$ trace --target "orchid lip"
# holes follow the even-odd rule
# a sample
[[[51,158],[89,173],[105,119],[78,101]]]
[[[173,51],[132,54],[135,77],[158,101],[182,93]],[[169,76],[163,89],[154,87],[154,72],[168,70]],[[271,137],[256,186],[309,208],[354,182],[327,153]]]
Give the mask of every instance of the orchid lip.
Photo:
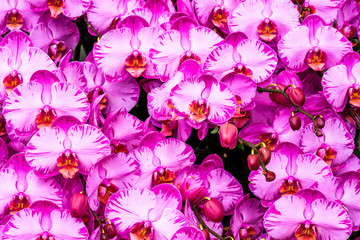
[[[220,28],[224,28],[226,27],[228,22],[228,18],[230,14],[231,13],[227,10],[222,6],[223,7],[215,7],[213,10],[212,18],[211,21],[216,27]]]
[[[125,65],[126,71],[128,71],[132,76],[136,78],[140,77],[143,72],[145,71],[147,63],[147,60],[145,56],[140,52],[136,50],[135,50],[127,57],[125,61]]]
[[[15,9],[11,9],[7,14],[5,18],[6,26],[6,27],[12,31],[13,30],[17,30],[21,29],[24,23],[24,21],[23,16]]]
[[[190,114],[189,116],[192,121],[199,122],[205,121],[208,114],[209,114],[210,108],[209,104],[206,99],[200,98],[202,99],[194,100],[189,104],[189,108]]]
[[[5,88],[6,93],[8,94],[17,86],[22,83],[23,83],[23,78],[21,74],[14,70],[5,77],[3,81],[3,84]]]
[[[49,10],[50,8],[51,17],[56,18],[61,14],[65,5],[65,4],[64,0],[48,0],[47,2]]]
[[[67,150],[59,156],[57,160],[57,167],[59,168],[59,172],[62,174],[64,178],[73,178],[78,171],[79,161],[75,153],[71,153],[71,151],[69,150]]]
[[[277,35],[277,30],[278,28],[276,24],[268,18],[266,18],[259,24],[257,28],[259,35],[260,38],[265,41],[269,42],[273,40]]]
[[[306,57],[306,60],[310,68],[311,68],[316,71],[320,71],[324,70],[327,59],[327,54],[322,50],[316,47],[315,48],[309,51]]]

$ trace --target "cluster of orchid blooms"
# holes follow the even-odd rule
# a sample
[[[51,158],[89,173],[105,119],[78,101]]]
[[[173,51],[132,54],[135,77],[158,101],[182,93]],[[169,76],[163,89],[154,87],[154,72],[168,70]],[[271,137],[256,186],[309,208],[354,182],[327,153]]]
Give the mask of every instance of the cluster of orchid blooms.
[[[203,240],[216,239],[225,240],[286,239],[307,240],[345,240],[360,227],[360,160],[353,154],[360,124],[360,57],[359,53],[360,19],[360,2],[356,0],[60,0],[2,0],[0,4],[0,102],[0,239],[5,240]],[[248,155],[249,187],[253,195],[246,194],[237,179],[225,169],[221,157],[213,153],[197,163],[193,148],[186,143],[193,131],[201,141],[209,134],[218,134],[221,146],[230,149],[247,147],[252,153]],[[84,61],[72,60],[72,53],[79,44],[80,34],[75,22],[86,21],[88,33],[99,38]],[[128,112],[139,102],[140,86],[147,95],[148,118],[143,122]],[[230,218],[230,226],[223,226],[223,216]]]

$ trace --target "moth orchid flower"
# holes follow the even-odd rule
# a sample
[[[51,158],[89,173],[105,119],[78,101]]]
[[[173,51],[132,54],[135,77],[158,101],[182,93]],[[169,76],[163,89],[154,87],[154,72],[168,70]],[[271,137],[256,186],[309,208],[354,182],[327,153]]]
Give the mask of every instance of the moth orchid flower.
[[[178,171],[185,167],[190,166],[195,162],[195,154],[190,146],[179,140],[171,138],[167,139],[160,133],[155,132],[151,133],[148,133],[142,140],[139,147],[133,150],[129,154],[130,157],[135,159],[140,165],[141,174],[140,179],[136,185],[136,187],[145,187],[150,188],[153,186],[163,183],[172,183],[174,180]]]
[[[105,212],[105,217],[109,219],[116,227],[117,233],[124,239],[150,239],[155,240],[170,239],[180,228],[189,226],[184,216],[180,211],[182,205],[180,192],[173,186],[169,184],[163,184],[155,187],[151,190],[140,188],[130,188],[124,189],[113,195],[109,199]]]
[[[16,136],[17,135],[24,137],[30,137],[38,130],[51,125],[54,120],[59,117],[65,115],[70,115],[80,120],[80,122],[84,122],[88,119],[89,111],[89,104],[86,95],[74,85],[67,83],[60,83],[58,78],[50,72],[46,71],[38,71],[32,75],[30,82],[21,84],[12,91],[5,100],[3,113],[7,123],[8,132]]]
[[[303,0],[298,2],[302,3],[301,4],[303,10],[301,13],[301,17],[306,17],[310,15],[316,15],[320,17],[325,21],[327,25],[331,25],[334,20],[335,20],[338,13],[339,9],[342,5],[344,1],[342,0],[331,0],[327,1],[317,0]]]
[[[350,105],[356,107],[360,107],[360,97],[359,93],[360,89],[360,56],[355,52],[350,52],[345,55],[340,64],[330,68],[324,75],[322,80],[322,84],[324,88],[324,95],[329,103],[331,104],[335,111],[342,111],[346,105],[348,101]]]
[[[92,210],[97,211],[100,205],[100,202],[106,205],[108,200],[111,195],[123,189],[129,188],[135,185],[139,178],[141,173],[139,163],[134,159],[129,157],[123,153],[119,153],[108,156],[102,159],[96,164],[94,165],[89,174],[87,180],[87,190],[89,205]]]
[[[63,14],[67,17],[71,19],[76,19],[76,18],[81,16],[86,12],[90,5],[91,0],[28,0],[35,11],[45,11],[49,8],[51,17],[56,18],[61,14]]]
[[[144,0],[92,0],[89,8],[87,12],[87,16],[90,23],[100,34],[104,35],[108,31],[116,28],[117,23],[125,18],[130,15],[130,13],[133,9],[140,8],[144,5]]]
[[[24,209],[16,214],[8,221],[3,230],[2,239],[10,240],[23,239],[49,239],[53,240],[66,239],[87,240],[89,236],[88,231],[81,219],[73,218],[71,215],[69,210],[59,209],[54,205],[48,202],[39,202],[38,204],[30,209]]]
[[[220,36],[210,29],[202,26],[198,26],[190,17],[181,17],[174,22],[172,26],[172,30],[166,32],[162,34],[157,38],[155,40],[149,54],[156,69],[161,76],[161,81],[168,81],[176,72],[184,61],[189,59],[193,59],[200,63],[202,67],[205,59],[208,55],[222,39]],[[202,40],[206,38],[206,42]]]
[[[0,198],[0,215],[4,217],[8,214],[12,214],[12,215],[25,208],[30,208],[35,202],[42,201],[49,201],[61,207],[62,205],[62,190],[59,184],[53,178],[39,178],[36,174],[34,170],[30,167],[26,161],[23,153],[19,153],[12,156],[7,163],[3,167],[0,172],[0,181],[7,182],[0,187],[1,200]]]
[[[99,159],[110,154],[111,150],[109,144],[109,140],[102,134],[98,128],[87,124],[81,124],[81,122],[72,116],[63,116],[58,118],[52,123],[51,127],[46,127],[38,131],[29,141],[25,155],[26,159],[31,167],[35,169],[38,174],[47,177],[54,176],[61,173],[64,178],[73,178],[77,172],[87,175],[93,165],[99,161]]]
[[[302,154],[301,150],[295,145],[288,143],[284,143],[277,146],[277,148],[271,154],[271,159],[267,167],[267,168],[272,170],[276,175],[276,179],[271,182],[267,182],[262,173],[262,169],[251,172],[249,178],[250,182],[249,186],[252,192],[263,201],[263,205],[269,206],[276,200],[282,196],[287,195],[293,195],[297,192],[302,189],[308,188],[318,181],[323,178],[332,176],[332,172],[329,166],[320,158],[315,155],[309,154]]]
[[[212,51],[206,59],[204,66],[204,71],[215,76],[216,78],[221,79],[231,73],[242,74],[252,79],[254,82],[259,83],[268,79],[274,73],[278,60],[275,51],[259,40],[253,39],[247,39],[247,37],[239,33],[233,33],[227,37],[223,43]]]
[[[345,54],[352,51],[352,45],[350,41],[337,30],[331,26],[327,26],[325,22],[321,17],[314,15],[310,15],[304,20],[300,26],[296,27],[283,36],[278,45],[279,56],[286,65],[289,68],[296,71],[304,71],[309,67],[316,71],[321,71],[337,65]]]
[[[299,25],[299,14],[294,4],[288,0],[252,0],[241,2],[233,12],[229,22],[229,26],[232,32],[243,32],[251,39],[259,39],[268,42],[272,41],[274,39],[278,41],[290,30]]]
[[[0,79],[2,82],[0,85],[0,98],[3,99],[18,85],[24,82],[29,82],[32,74],[39,70],[56,71],[56,66],[49,56],[40,49],[33,47],[31,40],[25,33],[18,31],[14,31],[5,36],[0,47]]]
[[[295,195],[286,195],[277,200],[266,212],[264,218],[264,226],[269,235],[274,238],[281,240],[290,239],[294,237],[298,240],[309,239],[347,239],[351,233],[351,222],[346,210],[338,203],[327,200],[325,196],[316,190],[305,189],[300,191]]]
[[[69,50],[74,50],[77,45],[79,41],[79,31],[76,24],[63,15],[61,15],[56,19],[44,16],[44,21],[38,24],[34,27],[30,33],[30,37],[35,47],[39,48],[45,52],[57,63]]]
[[[356,37],[357,33],[357,27],[360,16],[360,5],[355,1],[349,0],[345,0],[341,6],[338,11],[337,17],[336,24],[338,30],[343,33],[343,35],[349,39]]]
[[[147,78],[156,77],[157,75],[154,70],[151,58],[149,60],[149,50],[152,46],[153,41],[164,31],[156,27],[150,27],[146,20],[138,16],[129,16],[120,22],[120,28],[112,30],[105,34],[94,47],[93,54],[94,59],[97,65],[104,73],[106,75],[113,78],[123,78],[128,74],[136,78],[142,76]]]

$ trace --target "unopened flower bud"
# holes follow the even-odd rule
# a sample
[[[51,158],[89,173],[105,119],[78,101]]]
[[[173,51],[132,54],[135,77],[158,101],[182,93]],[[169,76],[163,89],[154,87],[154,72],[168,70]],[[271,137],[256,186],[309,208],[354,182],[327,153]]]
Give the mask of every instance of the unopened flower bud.
[[[210,235],[208,230],[206,229],[202,229],[201,231],[203,234],[206,240],[210,240]]]
[[[116,227],[115,228],[114,224],[110,223],[110,224],[108,223],[106,224],[105,224],[104,228],[104,232],[107,234],[110,239],[114,238],[117,234]]]
[[[322,137],[323,135],[322,131],[319,129],[315,132],[315,133],[317,137]]]
[[[260,166],[260,162],[257,154],[250,154],[252,155],[248,155],[247,160],[248,166],[251,171],[256,170],[258,170]]]
[[[270,150],[266,147],[262,147],[258,150],[260,155],[261,159],[266,166],[270,161],[271,155],[271,150]]]
[[[303,105],[305,102],[305,97],[302,89],[297,87],[292,89],[291,89],[288,95],[291,102],[298,106],[303,106]]]
[[[323,129],[325,125],[325,121],[324,118],[323,118],[320,116],[315,119],[315,124],[316,128],[321,129]]]
[[[204,204],[203,209],[205,215],[210,221],[217,222],[221,222],[223,218],[224,214],[224,212],[223,207],[219,201],[215,199],[211,199]]]
[[[276,93],[270,92],[269,95],[270,99],[274,102],[281,105],[288,106],[291,104],[288,99],[281,94],[280,93]],[[285,89],[285,86],[282,84],[277,84],[275,88],[277,90],[281,90]]]
[[[267,171],[265,175],[266,181],[269,182],[274,181],[276,177],[275,173],[271,171]]]
[[[234,124],[230,123],[227,123],[220,126],[219,131],[220,142],[222,147],[232,149],[237,145],[238,137],[238,129]]]
[[[109,240],[109,238],[106,233],[101,233],[100,238],[100,240]]]
[[[70,200],[70,212],[72,217],[79,218],[83,218],[85,215],[86,217],[88,207],[87,202],[87,196],[86,196],[82,193],[77,193],[73,195]]]
[[[290,126],[293,131],[296,131],[300,129],[301,127],[301,121],[299,117],[297,116],[291,116],[289,119]]]

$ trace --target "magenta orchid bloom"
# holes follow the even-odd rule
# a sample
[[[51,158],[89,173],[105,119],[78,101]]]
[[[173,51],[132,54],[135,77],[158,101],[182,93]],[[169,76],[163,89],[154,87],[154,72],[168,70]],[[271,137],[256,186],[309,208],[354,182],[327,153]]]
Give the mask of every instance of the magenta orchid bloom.
[[[243,74],[244,75],[251,78],[254,82],[259,83],[268,79],[274,73],[278,60],[275,51],[265,44],[258,40],[252,39],[248,39],[240,33],[233,33],[226,38],[222,45],[213,50],[207,58],[204,64],[204,71],[209,73],[220,79],[231,73]]]
[[[56,18],[62,13],[63,14],[67,17],[71,19],[76,19],[76,18],[81,16],[86,12],[90,5],[91,0],[28,0],[26,1],[30,2],[32,8],[36,11],[45,11],[49,8],[51,17]]]
[[[318,16],[312,15],[305,18],[301,25],[288,32],[281,40],[278,45],[279,53],[280,58],[286,65],[289,68],[296,71],[301,71],[305,70],[309,67],[316,71],[322,71],[338,64],[345,54],[352,51],[352,44],[336,29],[326,25],[325,21]]]
[[[23,153],[19,153],[12,156],[0,172],[0,181],[1,181],[7,184],[2,184],[0,191],[1,196],[0,203],[0,214],[2,217],[10,214],[12,215],[25,208],[28,208],[36,202],[41,201],[49,201],[61,207],[62,205],[62,190],[59,184],[53,178],[39,178],[28,164],[26,161]]]
[[[29,1],[25,0],[4,0],[0,8],[0,35],[2,35],[9,31],[18,30],[22,30],[28,32],[30,32],[32,28],[36,25],[42,13],[37,13],[32,10]]]
[[[324,75],[322,80],[322,84],[324,88],[324,94],[327,100],[332,106],[336,111],[342,111],[345,107],[348,101],[352,106],[356,107],[360,107],[360,100],[358,96],[358,92],[360,87],[360,56],[355,52],[350,52],[345,55],[340,64],[330,68]]]
[[[125,189],[111,196],[108,202],[105,212],[105,217],[109,219],[116,227],[117,232],[123,239],[150,239],[157,240],[170,239],[180,228],[189,226],[184,216],[180,211],[182,205],[180,192],[173,186],[169,184],[162,184],[155,187],[151,190],[138,188],[131,188]]]
[[[277,146],[277,148],[271,154],[271,161],[266,167],[276,174],[276,180],[269,182],[267,182],[262,173],[262,168],[256,171],[252,171],[249,176],[250,183],[249,186],[252,192],[263,201],[263,204],[269,206],[276,200],[285,195],[293,195],[298,191],[302,189],[308,188],[323,178],[332,176],[332,172],[329,166],[320,158],[312,154],[302,154],[300,149],[295,145],[288,143],[284,143]]]
[[[319,239],[323,240],[328,239],[347,239],[351,233],[351,222],[346,210],[338,203],[326,199],[324,195],[317,191],[307,189],[298,192],[296,195],[287,195],[279,199],[266,211],[264,219],[264,226],[269,235],[274,238],[281,240],[290,239],[294,237],[297,239]]]
[[[193,164],[195,160],[195,156],[192,148],[180,140],[170,138],[166,139],[162,134],[158,133],[147,135],[147,139],[143,140],[139,147],[130,152],[129,156],[134,159],[140,164],[141,176],[136,186],[141,187],[151,188],[151,186],[157,185],[163,183],[172,183],[175,178],[178,171]]]
[[[136,78],[142,76],[149,78],[158,76],[156,75],[151,59],[149,59],[149,51],[152,46],[152,44],[159,35],[163,32],[161,29],[154,27],[150,27],[146,20],[138,16],[129,16],[120,23],[121,28],[110,31],[103,36],[94,48],[93,56],[98,67],[108,76],[114,78],[123,78],[128,74]]]
[[[173,77],[183,62],[188,59],[194,59],[202,65],[210,52],[216,47],[215,45],[222,41],[222,38],[209,28],[196,25],[193,20],[188,17],[180,17],[172,26],[172,30],[166,32],[160,35],[154,42],[149,54],[154,64],[157,71],[161,76],[161,80],[166,81]],[[207,39],[207,41],[202,41],[202,39]]]
[[[260,39],[269,42],[274,39],[278,41],[289,31],[300,24],[299,21],[299,13],[295,5],[290,0],[251,0],[249,1],[245,1],[239,4],[232,14],[229,21],[229,26],[232,32],[243,32],[251,39]]]
[[[194,8],[197,16],[199,20],[202,24],[210,27],[214,26],[225,32],[228,32],[228,26],[229,18],[232,13],[237,6],[243,1],[240,0],[194,0]]]
[[[96,31],[97,30],[100,34],[104,34],[111,29],[115,29],[118,22],[128,16],[133,9],[140,8],[144,5],[144,0],[92,0],[89,8],[87,12],[87,16],[89,21]]]
[[[56,66],[49,56],[40,49],[33,47],[31,40],[25,33],[19,31],[15,31],[8,34],[1,43],[0,50],[0,79],[2,80],[2,84],[0,84],[0,99],[4,99],[10,91],[18,85],[24,82],[29,82],[31,75],[38,70],[56,71]]]
[[[134,159],[129,157],[123,153],[119,153],[117,154],[108,156],[102,159],[96,164],[92,168],[88,176],[86,185],[87,189],[88,199],[90,208],[95,211],[99,209],[100,203],[106,204],[110,196],[120,190],[132,187],[139,179],[141,173],[139,163]]]
[[[235,210],[230,222],[231,230],[235,239],[236,240],[250,239],[251,240],[255,239],[260,236],[263,231],[263,217],[265,213],[266,209],[260,204],[260,201],[254,198],[249,198],[250,194],[247,194],[238,200],[235,206]]]
[[[77,45],[79,41],[79,31],[75,23],[71,21],[63,15],[61,15],[55,19],[53,18],[47,19],[45,14],[45,20],[35,26],[30,33],[30,37],[35,47],[39,48],[45,52],[57,63],[69,50],[74,50]]]
[[[217,125],[221,125],[230,119],[234,114],[237,106],[235,97],[227,85],[221,82],[219,82],[213,77],[209,75],[204,75],[197,78],[189,78],[182,81],[175,87],[171,91],[170,99],[171,103],[176,110],[178,115],[188,118],[189,123],[195,126],[208,123]]]
[[[338,30],[343,33],[343,35],[349,39],[354,38],[357,34],[357,26],[359,21],[360,15],[360,5],[355,1],[349,0],[345,0],[339,9],[337,16],[337,20],[336,25]]]
[[[89,115],[89,104],[86,95],[74,85],[67,83],[60,83],[58,78],[50,72],[46,71],[38,71],[32,75],[30,82],[21,84],[12,91],[5,100],[3,107],[3,113],[7,123],[8,132],[13,134],[15,139],[16,135],[24,137],[30,137],[38,130],[51,125],[54,120],[59,117],[65,115],[70,115],[80,120],[80,122],[86,122]]]
[[[54,176],[60,173],[66,178],[73,178],[78,171],[83,174],[88,174],[92,166],[99,161],[99,159],[110,154],[111,150],[109,144],[109,140],[102,134],[98,128],[87,124],[83,124],[75,118],[70,116],[63,116],[56,119],[50,127],[46,127],[37,132],[29,141],[25,155],[26,159],[31,167],[35,169],[38,174],[47,177]]]
[[[20,238],[24,240],[37,239],[55,239],[53,240],[62,239],[87,240],[89,236],[89,233],[81,219],[71,217],[70,211],[68,210],[59,209],[54,205],[48,202],[40,202],[31,209],[24,209],[13,216],[5,226],[2,232],[2,239],[11,240],[15,240]]]
[[[310,14],[314,14],[320,17],[325,21],[327,25],[330,25],[335,20],[339,10],[340,6],[343,4],[344,0],[330,0],[326,1],[320,0],[304,0],[302,4],[303,12],[303,16],[307,16]]]
[[[334,118],[330,118],[325,121],[325,125],[322,131],[323,136],[317,137],[313,132],[313,124],[311,123],[306,126],[301,136],[300,144],[300,148],[306,153],[315,154],[320,157],[330,166],[334,166],[339,165],[345,162],[351,155],[353,153],[354,147],[353,139],[351,135],[345,125],[340,119]]]

